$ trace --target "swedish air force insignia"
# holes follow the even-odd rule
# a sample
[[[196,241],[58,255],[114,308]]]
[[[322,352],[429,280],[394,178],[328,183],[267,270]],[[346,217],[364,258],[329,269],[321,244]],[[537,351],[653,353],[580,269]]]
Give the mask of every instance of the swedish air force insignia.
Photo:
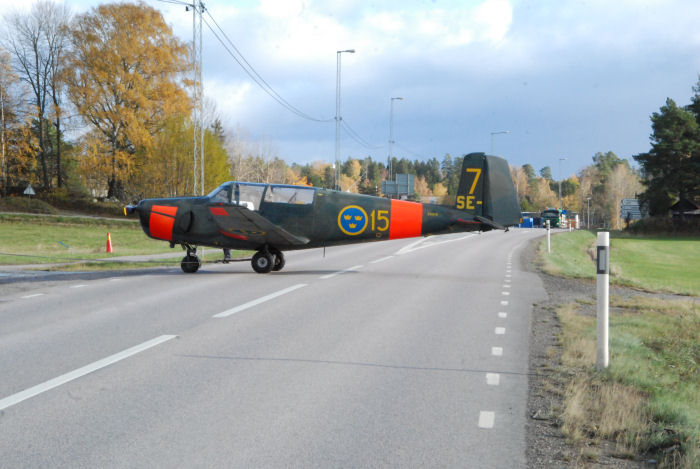
[[[353,236],[361,234],[366,228],[368,221],[368,217],[364,209],[355,205],[351,205],[343,208],[338,215],[338,225],[343,233]]]

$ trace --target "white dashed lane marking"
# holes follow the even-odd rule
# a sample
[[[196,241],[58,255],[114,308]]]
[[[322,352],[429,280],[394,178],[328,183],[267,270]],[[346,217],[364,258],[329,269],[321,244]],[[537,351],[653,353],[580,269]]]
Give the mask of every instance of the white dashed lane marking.
[[[494,427],[495,419],[495,412],[491,411],[481,411],[479,416],[478,427],[485,429],[490,429]]]
[[[163,335],[153,339],[85,366],[83,367],[17,393],[0,400],[0,411],[62,385],[130,357],[163,343],[176,337],[175,335]]]
[[[503,348],[501,347],[492,347],[491,352],[493,356],[502,356],[503,354]]]
[[[486,373],[486,381],[489,386],[498,386],[500,383],[500,374],[496,373]]]
[[[287,288],[270,294],[251,301],[228,310],[217,314],[212,317],[214,318],[224,318],[265,302],[304,287],[308,284],[298,284]]]

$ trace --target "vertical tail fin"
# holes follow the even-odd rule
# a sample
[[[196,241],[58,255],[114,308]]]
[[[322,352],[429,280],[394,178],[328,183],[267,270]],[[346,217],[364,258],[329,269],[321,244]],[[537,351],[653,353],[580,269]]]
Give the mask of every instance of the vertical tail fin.
[[[464,156],[455,205],[456,209],[474,217],[483,215],[484,165],[485,154],[481,153],[472,153]]]
[[[501,228],[519,224],[521,215],[516,193],[510,174],[508,163],[502,158],[494,156],[488,156],[483,153],[471,153],[464,157],[455,205],[456,209],[464,212],[466,216],[496,228]]]

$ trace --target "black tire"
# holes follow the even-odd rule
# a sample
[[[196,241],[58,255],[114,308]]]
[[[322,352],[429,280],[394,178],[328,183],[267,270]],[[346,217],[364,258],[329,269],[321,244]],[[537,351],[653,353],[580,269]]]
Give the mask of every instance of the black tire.
[[[182,259],[181,264],[181,269],[186,273],[196,273],[201,265],[201,261],[197,256],[187,255]]]
[[[273,266],[272,270],[275,271],[279,271],[283,269],[286,263],[285,258],[282,252],[276,249],[275,249],[271,251],[273,255]]]
[[[274,265],[274,261],[273,256],[266,252],[262,251],[258,251],[253,257],[251,262],[253,270],[258,273],[269,273],[273,269]]]

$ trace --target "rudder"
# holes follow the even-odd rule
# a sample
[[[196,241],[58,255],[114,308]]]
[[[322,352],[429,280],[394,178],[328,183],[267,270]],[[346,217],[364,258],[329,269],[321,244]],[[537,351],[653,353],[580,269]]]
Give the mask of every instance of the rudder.
[[[521,214],[516,192],[510,173],[507,161],[502,158],[481,153],[471,153],[464,157],[455,205],[456,209],[461,211],[472,218],[492,227],[501,229],[519,224]]]

